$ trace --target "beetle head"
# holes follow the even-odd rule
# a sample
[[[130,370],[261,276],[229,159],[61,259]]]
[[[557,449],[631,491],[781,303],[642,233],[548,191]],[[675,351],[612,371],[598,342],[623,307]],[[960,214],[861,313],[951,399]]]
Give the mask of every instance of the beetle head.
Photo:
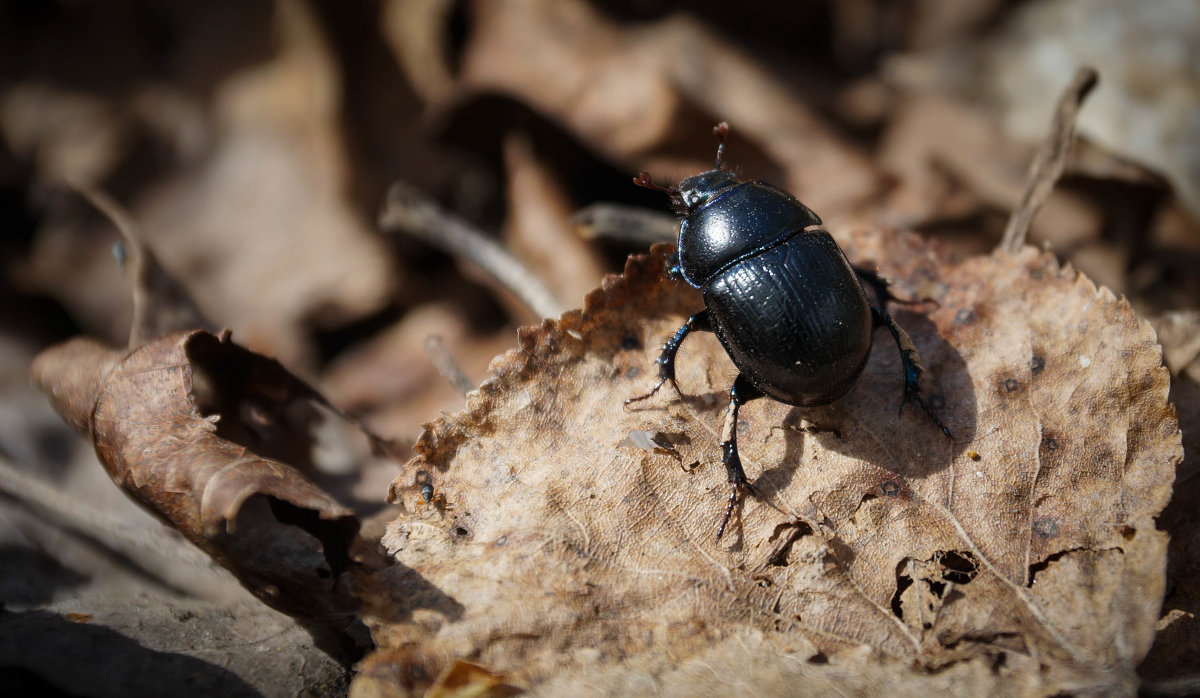
[[[714,168],[685,179],[677,186],[667,186],[654,184],[648,172],[644,171],[634,178],[634,183],[639,186],[669,194],[672,199],[672,206],[678,214],[686,216],[696,210],[719,193],[739,183],[737,176],[732,172],[722,169],[722,163],[725,141],[729,131],[728,122],[719,122],[712,131],[718,142],[717,154]]]
[[[720,192],[733,186],[738,183],[738,178],[733,172],[726,170],[714,169],[684,179],[679,185],[679,197],[689,213],[694,211]]]

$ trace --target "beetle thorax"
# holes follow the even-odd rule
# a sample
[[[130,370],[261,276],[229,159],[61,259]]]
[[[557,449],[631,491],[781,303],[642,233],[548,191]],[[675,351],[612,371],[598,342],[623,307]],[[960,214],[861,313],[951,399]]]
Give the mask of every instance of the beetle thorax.
[[[775,187],[761,182],[739,181],[733,173],[722,170],[711,170],[683,180],[678,189],[687,209],[681,224],[678,244],[681,276],[692,285],[701,288],[723,267],[746,255],[753,255],[811,227],[821,225],[819,217],[789,194]]]

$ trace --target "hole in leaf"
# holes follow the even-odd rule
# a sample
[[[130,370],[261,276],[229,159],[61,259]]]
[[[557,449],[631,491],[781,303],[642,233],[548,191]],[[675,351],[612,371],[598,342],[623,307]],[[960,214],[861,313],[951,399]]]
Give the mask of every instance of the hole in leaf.
[[[903,620],[903,613],[901,601],[903,593],[912,585],[913,581],[911,577],[905,572],[910,562],[910,558],[905,558],[898,563],[896,570],[897,587],[891,601],[891,605],[894,615],[899,619]]]
[[[812,527],[803,521],[777,526],[771,537],[772,541],[786,530],[786,538],[783,543],[768,559],[769,565],[785,567],[789,565],[788,560],[793,544],[802,537],[813,533]]]
[[[950,583],[962,585],[971,582],[978,573],[978,561],[973,553],[966,551],[944,551],[939,554],[938,562],[943,568],[942,579]]]

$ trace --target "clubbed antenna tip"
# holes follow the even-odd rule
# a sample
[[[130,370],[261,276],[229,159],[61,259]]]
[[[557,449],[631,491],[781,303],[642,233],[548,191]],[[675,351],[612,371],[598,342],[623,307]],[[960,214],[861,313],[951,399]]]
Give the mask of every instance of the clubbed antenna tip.
[[[717,138],[718,144],[715,166],[717,170],[721,169],[724,149],[726,140],[729,130],[729,126],[728,122],[722,121],[717,124],[713,129],[713,135]]]

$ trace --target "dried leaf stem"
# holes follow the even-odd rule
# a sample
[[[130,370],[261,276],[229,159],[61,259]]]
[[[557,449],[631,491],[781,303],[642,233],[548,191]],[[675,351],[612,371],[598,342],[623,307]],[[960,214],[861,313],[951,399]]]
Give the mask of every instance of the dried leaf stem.
[[[444,344],[440,336],[432,335],[426,338],[424,346],[434,365],[439,374],[449,382],[461,395],[465,396],[476,386],[463,371],[458,363]]]
[[[581,209],[572,217],[581,237],[588,239],[605,239],[647,247],[653,243],[674,241],[679,231],[679,220],[671,215],[639,207],[610,203],[596,203]]]
[[[213,567],[211,559],[195,547],[183,543],[182,537],[164,526],[148,527],[142,524],[134,525],[92,507],[84,500],[66,497],[55,487],[14,467],[5,461],[0,461],[0,492],[28,507],[37,509],[41,520],[61,528],[84,534],[90,539],[133,560],[138,559],[138,552],[149,552],[164,559],[177,561],[198,568],[209,569]]]
[[[558,317],[567,309],[541,281],[535,274],[484,233],[461,219],[443,210],[421,192],[398,181],[391,188],[378,220],[379,227],[386,232],[403,231],[458,258],[466,259],[478,266],[527,305],[539,317]]]
[[[1071,83],[1060,97],[1048,136],[1041,146],[1031,166],[1020,201],[1009,218],[998,249],[1014,254],[1024,245],[1032,219],[1048,197],[1063,171],[1066,159],[1074,139],[1076,120],[1083,101],[1098,82],[1098,74],[1094,68],[1083,67],[1078,70]]]

